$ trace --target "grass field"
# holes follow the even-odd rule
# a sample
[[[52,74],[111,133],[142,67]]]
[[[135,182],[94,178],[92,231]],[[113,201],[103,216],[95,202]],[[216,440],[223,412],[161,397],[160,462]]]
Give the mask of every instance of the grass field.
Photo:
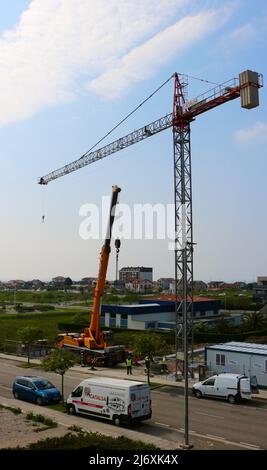
[[[16,303],[20,302],[39,303],[52,303],[83,300],[80,293],[75,293],[59,291],[37,291],[33,292],[29,291],[17,291],[15,296],[13,291],[0,291],[0,303],[7,303],[14,304],[14,298],[16,299]]]
[[[71,322],[77,315],[81,315],[85,322],[87,321],[87,313],[85,309],[78,310],[78,309],[60,309],[56,310],[50,311],[44,313],[12,314],[0,314],[0,346],[4,340],[17,340],[17,331],[21,328],[29,326],[40,328],[44,332],[44,337],[53,342],[58,332],[58,322]]]

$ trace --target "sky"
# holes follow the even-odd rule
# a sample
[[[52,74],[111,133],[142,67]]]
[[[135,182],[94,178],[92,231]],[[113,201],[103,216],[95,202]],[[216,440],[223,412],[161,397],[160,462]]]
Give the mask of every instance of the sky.
[[[172,131],[168,130],[94,164],[52,182],[44,188],[37,184],[38,178],[81,156],[115,125],[175,72],[189,75],[188,98],[193,98],[217,84],[236,77],[244,70],[249,69],[262,73],[266,78],[267,5],[264,0],[231,0],[223,2],[216,0],[79,0],[0,0],[0,89],[1,209],[0,280],[37,278],[47,280],[58,275],[69,276],[73,279],[97,275],[102,238],[81,238],[81,227],[86,203],[101,207],[103,196],[109,198],[113,184],[121,186],[120,202],[132,210],[135,204],[173,204],[173,164]],[[241,109],[239,98],[201,115],[191,125],[193,191],[194,261],[194,279],[253,282],[260,275],[267,275],[267,220],[266,216],[267,132],[266,87],[260,89],[260,106],[251,110]],[[119,266],[153,266],[154,278],[174,276],[174,254],[169,248],[169,239],[122,239]],[[103,144],[120,137],[172,111],[173,82],[171,81],[112,134]],[[115,251],[112,243],[108,279],[115,278]]]

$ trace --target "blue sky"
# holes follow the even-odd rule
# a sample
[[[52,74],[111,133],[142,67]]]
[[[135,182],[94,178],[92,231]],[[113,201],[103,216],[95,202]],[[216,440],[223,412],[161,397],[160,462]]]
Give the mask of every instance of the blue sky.
[[[79,207],[86,203],[100,204],[102,195],[109,195],[113,184],[122,186],[121,201],[131,206],[135,203],[173,203],[172,135],[170,130],[66,177],[56,180],[43,189],[37,183],[37,178],[79,157],[136,105],[175,71],[221,83],[248,69],[266,74],[267,5],[264,0],[249,1],[151,0],[109,0],[0,0],[0,86],[1,212],[0,279],[48,279],[56,275],[69,275],[75,279],[88,275],[96,275],[101,240],[82,240],[79,235]],[[195,250],[195,278],[206,280],[218,279],[251,281],[267,272],[266,169],[267,118],[266,111],[266,87],[260,90],[260,107],[249,111],[241,108],[239,99],[199,116],[192,124],[193,203]],[[120,265],[153,265],[155,278],[174,275],[174,258],[166,240],[122,240]],[[137,113],[112,136],[112,140],[172,111],[172,83]],[[189,95],[194,97],[212,86],[190,78]],[[110,259],[109,278],[114,278],[114,251]],[[44,212],[46,217],[45,224],[41,219]]]

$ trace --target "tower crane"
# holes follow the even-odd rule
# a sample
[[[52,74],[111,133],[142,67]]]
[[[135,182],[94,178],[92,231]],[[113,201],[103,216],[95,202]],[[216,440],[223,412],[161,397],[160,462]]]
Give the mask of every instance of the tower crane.
[[[249,109],[259,106],[259,88],[263,86],[263,78],[261,74],[247,70],[239,74],[239,78],[233,78],[219,85],[189,101],[186,99],[187,77],[177,73],[173,75],[174,83],[173,108],[172,112],[96,150],[87,152],[78,159],[40,178],[38,183],[44,186],[48,183],[137,143],[153,136],[169,128],[173,129],[173,158],[174,180],[175,216],[175,248],[176,310],[177,324],[182,325],[183,331],[184,353],[185,409],[188,405],[188,322],[193,320],[193,300],[192,296],[193,280],[193,252],[192,199],[191,156],[190,135],[190,126],[196,117],[225,103],[241,98],[241,107]],[[188,408],[185,412],[185,443],[188,444]],[[181,301],[178,301],[178,292],[182,292]]]

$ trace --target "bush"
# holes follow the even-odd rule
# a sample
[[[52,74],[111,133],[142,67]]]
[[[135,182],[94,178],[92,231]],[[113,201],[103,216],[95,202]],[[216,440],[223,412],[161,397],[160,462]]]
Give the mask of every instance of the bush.
[[[42,311],[48,311],[55,310],[55,306],[49,305],[35,304],[37,305],[33,305],[33,309],[35,310]]]
[[[26,419],[29,420],[30,420],[36,423],[41,423],[47,426],[52,428],[57,427],[57,423],[51,419],[44,416],[40,414],[35,414],[31,412],[30,412],[26,415]]]
[[[9,410],[10,411],[14,414],[17,415],[22,413],[22,412],[21,408],[17,407],[11,407],[3,405],[0,405],[0,408]]]
[[[48,438],[29,445],[26,449],[35,450],[57,450],[82,449],[99,451],[99,449],[104,450],[159,450],[153,444],[146,444],[140,441],[134,441],[123,436],[115,438],[96,433],[79,432],[77,436],[69,432],[64,437]]]

